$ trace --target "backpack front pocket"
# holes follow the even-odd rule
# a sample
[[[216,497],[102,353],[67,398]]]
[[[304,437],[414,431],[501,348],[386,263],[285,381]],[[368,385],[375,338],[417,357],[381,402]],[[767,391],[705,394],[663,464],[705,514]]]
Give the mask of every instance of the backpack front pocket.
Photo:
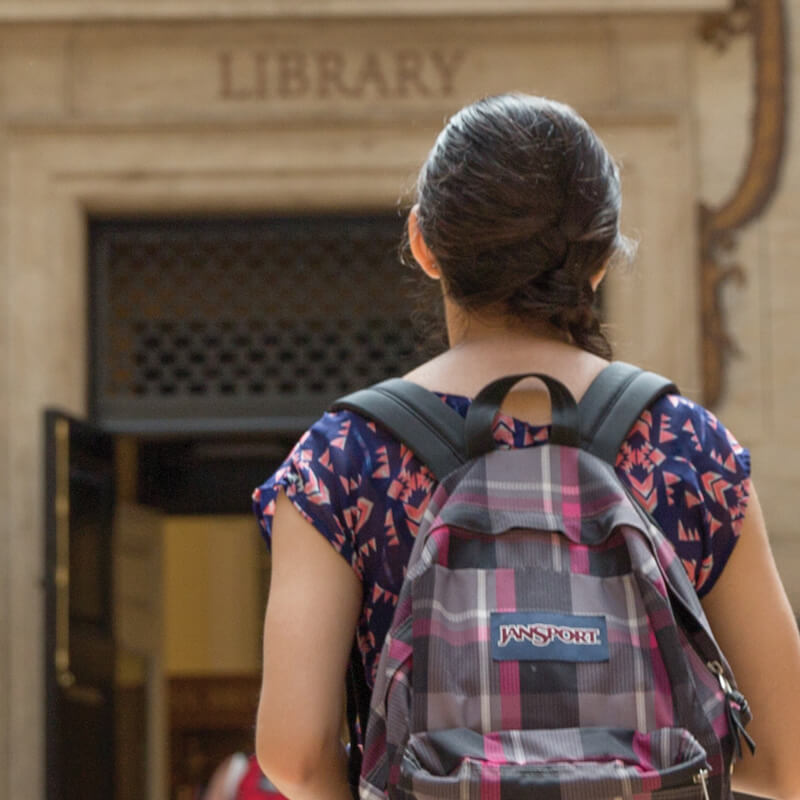
[[[705,799],[706,752],[689,732],[681,729],[665,728],[646,734],[627,729],[571,728],[558,730],[504,731],[482,735],[469,729],[454,729],[411,735],[403,754],[397,788],[389,790],[389,798],[437,800],[512,800],[535,797],[539,800],[602,800],[654,797],[663,800]]]

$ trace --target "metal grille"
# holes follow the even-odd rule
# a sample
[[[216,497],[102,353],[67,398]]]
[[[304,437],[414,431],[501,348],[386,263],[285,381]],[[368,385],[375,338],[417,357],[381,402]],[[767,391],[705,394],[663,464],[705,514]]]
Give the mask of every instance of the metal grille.
[[[248,220],[93,220],[90,227],[94,295],[92,304],[93,394],[95,416],[112,430],[167,431],[204,430],[289,430],[302,428],[339,394],[409,369],[416,363],[406,272],[396,258],[403,223],[396,215],[291,217]]]

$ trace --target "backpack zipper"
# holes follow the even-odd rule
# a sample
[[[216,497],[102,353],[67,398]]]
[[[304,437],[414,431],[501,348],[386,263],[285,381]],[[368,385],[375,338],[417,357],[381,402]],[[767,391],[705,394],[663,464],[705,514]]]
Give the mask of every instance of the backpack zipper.
[[[717,660],[707,662],[707,665],[710,671],[716,676],[721,688],[727,697],[731,696],[733,693],[733,688],[725,673],[724,667],[722,666],[721,662]]]
[[[709,774],[708,769],[701,769],[693,778],[693,782],[701,787],[703,798],[703,800],[710,800],[707,783]]]
[[[741,739],[745,741],[752,754],[755,754],[755,742],[746,731],[741,715],[749,715],[749,710],[746,698],[737,690],[733,687],[728,678],[725,669],[719,660],[707,661],[707,667],[717,678],[719,684],[725,696],[729,726],[734,742],[736,760],[742,759],[742,748]],[[731,772],[734,766],[734,761],[731,761]]]

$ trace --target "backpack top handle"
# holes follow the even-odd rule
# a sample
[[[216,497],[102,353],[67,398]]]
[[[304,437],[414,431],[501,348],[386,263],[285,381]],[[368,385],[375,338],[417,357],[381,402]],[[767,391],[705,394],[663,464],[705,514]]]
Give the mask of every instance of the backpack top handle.
[[[541,373],[522,373],[504,377],[496,380],[484,387],[473,400],[467,413],[465,425],[466,446],[468,458],[472,459],[495,449],[493,429],[494,420],[505,397],[520,380],[532,377],[539,379],[544,383],[550,395],[552,416],[550,443],[574,447],[580,447],[578,406],[573,396],[564,384],[552,377]]]

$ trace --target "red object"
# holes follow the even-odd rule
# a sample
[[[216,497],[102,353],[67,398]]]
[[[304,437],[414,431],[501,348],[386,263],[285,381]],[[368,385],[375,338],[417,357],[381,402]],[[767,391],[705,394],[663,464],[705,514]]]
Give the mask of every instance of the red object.
[[[239,785],[235,796],[236,800],[264,800],[268,798],[275,800],[285,800],[285,798],[263,774],[254,755],[249,757],[247,770]]]

